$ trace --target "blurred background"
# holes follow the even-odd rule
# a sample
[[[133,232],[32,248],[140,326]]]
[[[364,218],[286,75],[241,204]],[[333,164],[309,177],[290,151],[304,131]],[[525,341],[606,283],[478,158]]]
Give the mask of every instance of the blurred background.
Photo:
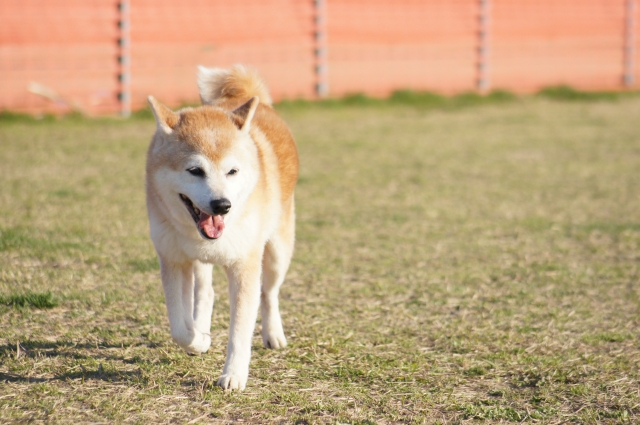
[[[197,100],[196,65],[223,67],[242,62],[258,69],[268,83],[275,100],[300,98],[339,97],[353,92],[382,97],[398,89],[447,93],[501,89],[524,93],[548,86],[565,85],[584,90],[618,90],[637,87],[638,75],[637,23],[639,16],[636,0],[239,0],[231,1],[191,0],[0,0],[0,109],[32,113],[78,111],[92,115],[127,114],[146,105],[146,97],[151,94],[172,106]]]

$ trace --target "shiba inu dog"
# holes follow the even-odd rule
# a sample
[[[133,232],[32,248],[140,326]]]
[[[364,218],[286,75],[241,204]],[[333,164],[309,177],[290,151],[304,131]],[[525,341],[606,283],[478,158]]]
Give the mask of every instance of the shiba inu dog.
[[[162,281],[173,340],[191,355],[207,352],[211,343],[210,330],[214,298],[212,274],[213,264],[223,267],[228,278],[231,316],[226,362],[217,384],[227,390],[244,390],[248,378],[252,338],[260,305],[262,318],[262,339],[265,347],[276,349],[287,345],[279,311],[278,295],[293,253],[295,220],[294,191],[298,174],[298,157],[295,142],[288,128],[271,107],[271,99],[264,83],[257,74],[238,65],[230,70],[199,68],[198,83],[203,106],[172,111],[152,97],[148,99],[158,125],[147,153],[146,178],[147,204],[151,237],[160,260]]]

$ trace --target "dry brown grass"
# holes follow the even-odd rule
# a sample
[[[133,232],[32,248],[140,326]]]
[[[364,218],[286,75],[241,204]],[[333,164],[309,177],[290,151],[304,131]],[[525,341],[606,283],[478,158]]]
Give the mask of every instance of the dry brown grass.
[[[216,303],[209,354],[189,358],[171,342],[154,251],[148,238],[143,192],[144,153],[154,125],[150,120],[114,121],[0,122],[0,296],[51,292],[59,303],[52,310],[0,305],[0,422],[105,423],[226,423],[236,421],[263,423],[633,423],[640,420],[639,258],[640,248],[640,98],[570,104],[530,98],[503,104],[449,110],[402,107],[287,107],[282,111],[298,140],[302,164],[297,196],[298,218],[297,251],[282,294],[283,319],[290,346],[280,351],[264,350],[256,333],[249,385],[245,393],[226,394],[213,386],[223,365],[228,325],[228,301],[222,273],[215,271]]]

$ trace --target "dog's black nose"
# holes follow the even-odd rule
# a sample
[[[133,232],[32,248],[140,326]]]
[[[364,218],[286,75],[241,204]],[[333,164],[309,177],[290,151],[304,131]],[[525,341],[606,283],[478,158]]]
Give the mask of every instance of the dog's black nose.
[[[231,201],[225,198],[221,198],[216,200],[211,201],[211,207],[214,214],[215,215],[223,215],[228,213],[231,207]]]

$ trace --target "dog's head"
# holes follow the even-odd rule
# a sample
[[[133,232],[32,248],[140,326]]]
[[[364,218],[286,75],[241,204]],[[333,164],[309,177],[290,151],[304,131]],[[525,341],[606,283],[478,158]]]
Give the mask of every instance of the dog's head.
[[[214,240],[221,237],[225,226],[225,217],[229,221],[242,209],[259,178],[259,161],[257,149],[250,136],[251,121],[260,101],[256,96],[232,112],[211,106],[188,108],[174,112],[150,96],[149,103],[156,119],[157,129],[148,152],[147,170],[148,182],[170,214],[172,219],[184,224],[191,221],[204,239]]]

